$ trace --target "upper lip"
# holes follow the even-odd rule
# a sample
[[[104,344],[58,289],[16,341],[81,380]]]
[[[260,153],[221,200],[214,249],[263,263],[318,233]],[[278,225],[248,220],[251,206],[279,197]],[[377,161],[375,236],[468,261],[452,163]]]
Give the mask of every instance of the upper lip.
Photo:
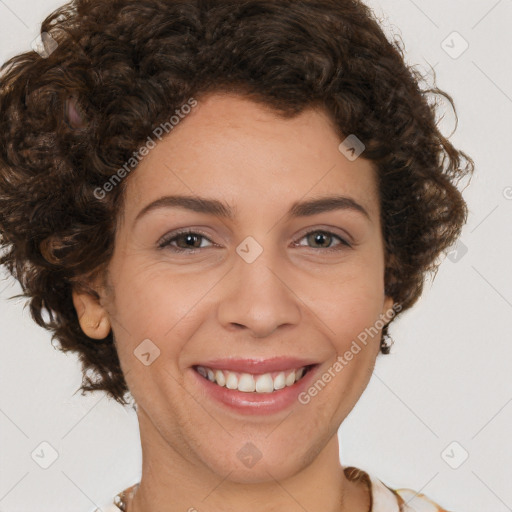
[[[226,370],[245,373],[267,373],[301,368],[307,366],[316,364],[316,362],[309,359],[286,357],[274,357],[269,359],[243,358],[235,358],[215,359],[199,363],[193,366],[201,366],[213,369]]]

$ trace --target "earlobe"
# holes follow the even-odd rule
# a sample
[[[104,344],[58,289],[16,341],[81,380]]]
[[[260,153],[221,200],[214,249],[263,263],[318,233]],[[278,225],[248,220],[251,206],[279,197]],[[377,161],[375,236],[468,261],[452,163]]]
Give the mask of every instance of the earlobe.
[[[79,322],[83,332],[91,338],[98,339],[104,339],[110,332],[111,327],[108,315],[106,311],[96,298],[90,294],[85,292],[78,292],[74,289],[72,292],[73,303],[78,316]]]

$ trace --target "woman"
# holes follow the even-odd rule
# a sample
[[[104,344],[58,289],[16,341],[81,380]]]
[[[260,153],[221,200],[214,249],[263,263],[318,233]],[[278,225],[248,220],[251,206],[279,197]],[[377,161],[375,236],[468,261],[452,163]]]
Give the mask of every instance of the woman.
[[[3,67],[0,94],[0,230],[6,251],[0,261],[21,282],[35,322],[53,332],[63,351],[76,351],[84,367],[83,391],[102,390],[125,406],[130,394],[138,415],[143,455],[142,480],[119,494],[110,510],[143,511],[319,510],[365,512],[444,510],[425,496],[391,488],[359,468],[340,466],[337,431],[367,386],[378,354],[390,352],[389,323],[418,300],[426,274],[436,268],[437,257],[456,241],[468,211],[455,182],[472,171],[474,162],[439,133],[426,93],[419,85],[420,75],[405,65],[400,47],[388,41],[366,5],[352,0],[264,1],[77,0],[54,13],[42,24],[43,47],[13,58]]]

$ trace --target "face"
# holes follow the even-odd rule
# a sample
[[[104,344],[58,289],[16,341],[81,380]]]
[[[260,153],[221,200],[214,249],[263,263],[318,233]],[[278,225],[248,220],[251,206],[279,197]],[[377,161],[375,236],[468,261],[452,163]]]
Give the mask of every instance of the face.
[[[389,311],[393,300],[384,294],[384,258],[375,170],[362,156],[351,162],[337,149],[341,142],[325,113],[311,109],[292,119],[282,119],[270,110],[239,96],[215,94],[201,100],[189,115],[147,155],[129,177],[109,273],[110,294],[103,290],[100,305],[83,296],[79,307],[105,315],[113,330],[122,367],[130,391],[137,403],[142,442],[158,453],[188,461],[200,471],[211,472],[243,483],[268,479],[268,473],[279,479],[303,469],[318,456],[358,400],[370,378],[379,349],[380,331],[346,357],[356,339]],[[230,369],[235,376],[220,372],[229,382],[222,387],[199,374],[196,366]],[[197,196],[222,205],[167,200],[148,206],[165,196]],[[290,370],[304,366],[311,368],[294,385]],[[235,390],[228,387],[257,384],[262,393]],[[306,207],[300,204],[333,196],[339,199]],[[265,385],[283,381],[282,370],[286,387],[272,392]],[[243,455],[260,457],[257,465],[249,467]]]

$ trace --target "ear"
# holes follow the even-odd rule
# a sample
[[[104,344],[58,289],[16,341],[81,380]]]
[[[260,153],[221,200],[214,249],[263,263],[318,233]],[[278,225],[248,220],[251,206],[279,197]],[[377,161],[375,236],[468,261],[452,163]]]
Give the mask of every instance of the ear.
[[[104,339],[110,332],[111,327],[108,313],[100,303],[100,299],[91,293],[84,291],[80,291],[73,289],[72,293],[73,303],[78,316],[80,325],[83,331],[88,337],[96,339]]]

